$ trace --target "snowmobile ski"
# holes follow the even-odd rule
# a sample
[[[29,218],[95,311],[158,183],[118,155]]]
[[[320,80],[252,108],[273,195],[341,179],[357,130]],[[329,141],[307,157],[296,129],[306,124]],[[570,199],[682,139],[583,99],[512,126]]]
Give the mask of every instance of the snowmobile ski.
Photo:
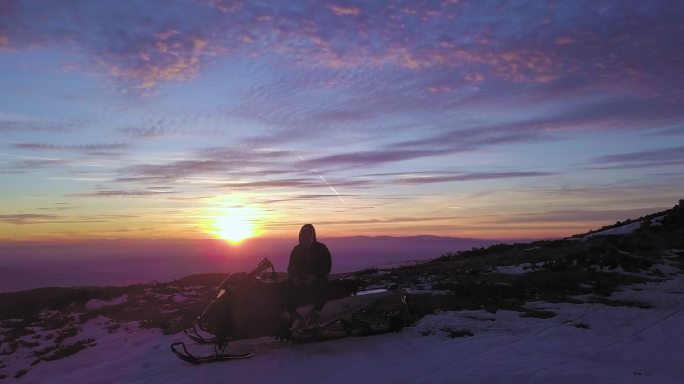
[[[172,352],[180,359],[195,365],[214,362],[220,362],[224,361],[246,359],[255,355],[251,352],[238,354],[221,353],[217,353],[213,355],[197,356],[189,352],[183,342],[176,342],[171,345]],[[181,347],[182,351],[178,350],[177,347]]]
[[[186,336],[187,336],[193,341],[198,344],[205,345],[217,344],[217,339],[215,336],[208,338],[201,335],[197,329],[196,323],[191,328],[187,328],[183,330]]]

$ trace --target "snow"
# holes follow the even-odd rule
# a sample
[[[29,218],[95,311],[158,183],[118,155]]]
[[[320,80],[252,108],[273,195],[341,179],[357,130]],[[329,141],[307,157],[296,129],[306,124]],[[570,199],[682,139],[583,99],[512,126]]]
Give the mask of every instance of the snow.
[[[172,297],[173,302],[177,303],[181,303],[187,301],[188,298],[184,295],[176,293]]]
[[[586,239],[596,236],[626,235],[632,233],[641,227],[643,220],[641,220],[613,228],[602,231],[589,234],[581,238]],[[662,220],[666,217],[663,215],[654,218],[650,220],[650,226],[662,226]]]
[[[596,236],[621,235],[631,234],[641,226],[641,221],[638,221],[618,227],[609,229],[602,231],[593,233],[585,236],[584,239],[590,238]]]
[[[387,290],[388,289],[381,288],[377,288],[375,289],[371,289],[360,291],[355,294],[358,296],[363,295],[367,295],[372,294],[386,292]]]
[[[497,266],[493,271],[494,273],[509,274],[521,274],[534,271],[538,266],[532,263],[524,263],[517,265]]]
[[[678,267],[674,264],[670,263],[666,264],[656,264],[651,267],[651,270],[659,271],[662,275],[675,275],[679,273],[680,271]]]
[[[662,226],[662,221],[665,217],[665,215],[664,215],[653,218],[651,221],[651,226]]]
[[[410,266],[421,264],[426,262],[426,260],[402,260],[400,261],[396,261],[388,262],[376,265],[375,267],[379,268],[388,269]]]
[[[106,301],[97,299],[93,299],[89,300],[86,304],[86,308],[90,310],[100,309],[106,306],[110,306],[117,305],[125,303],[128,299],[128,295],[123,295]]]
[[[81,325],[82,333],[70,339],[96,338],[97,345],[66,358],[30,366],[31,359],[20,356],[2,356],[8,372],[31,369],[26,375],[13,381],[20,383],[72,382],[105,383],[218,383],[235,382],[416,383],[589,383],[684,383],[684,277],[681,273],[668,280],[630,286],[612,295],[610,299],[651,303],[655,308],[618,307],[595,303],[578,304],[533,302],[526,307],[551,311],[558,315],[548,319],[521,317],[519,312],[447,311],[426,316],[417,324],[398,333],[304,344],[287,343],[268,338],[241,341],[232,345],[233,351],[250,350],[257,352],[253,359],[196,366],[181,362],[169,352],[170,342],[184,340],[181,334],[164,336],[159,330],[139,328],[136,323],[128,323],[111,333],[105,329],[107,318],[99,317]],[[211,346],[188,345],[193,352],[210,353]],[[460,331],[469,331],[473,336],[453,337]]]
[[[417,294],[438,295],[446,295],[451,294],[451,291],[447,290],[438,290],[430,288],[412,288],[408,287],[410,288],[405,288],[406,291],[411,294]]]

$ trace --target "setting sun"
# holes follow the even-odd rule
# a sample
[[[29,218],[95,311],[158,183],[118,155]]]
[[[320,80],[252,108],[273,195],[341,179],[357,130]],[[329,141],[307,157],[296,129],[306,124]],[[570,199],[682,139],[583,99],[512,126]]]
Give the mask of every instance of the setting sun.
[[[215,222],[216,234],[220,237],[232,243],[238,243],[247,238],[252,237],[254,232],[252,223],[242,218],[233,216],[224,216],[222,217],[218,217]]]
[[[213,216],[213,220],[207,225],[207,231],[217,237],[234,244],[238,244],[244,240],[253,237],[257,235],[258,229],[256,223],[259,215],[254,209],[250,209],[246,207],[235,207],[231,208],[223,208]]]

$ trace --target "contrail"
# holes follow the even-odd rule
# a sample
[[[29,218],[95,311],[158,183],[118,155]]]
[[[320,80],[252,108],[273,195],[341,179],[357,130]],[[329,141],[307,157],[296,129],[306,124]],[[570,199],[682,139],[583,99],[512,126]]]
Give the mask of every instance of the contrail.
[[[332,191],[336,194],[338,198],[342,203],[346,205],[346,204],[339,193],[337,192],[333,186],[329,183],[327,181],[323,176],[319,174],[319,176],[321,179],[321,180],[325,182]]]
[[[336,190],[321,174],[318,170],[318,169],[313,168],[312,171],[316,173],[320,178],[335,194],[340,201],[341,203],[346,205],[345,201],[343,200],[341,196]],[[301,161],[305,161],[302,155],[298,155],[298,156]]]

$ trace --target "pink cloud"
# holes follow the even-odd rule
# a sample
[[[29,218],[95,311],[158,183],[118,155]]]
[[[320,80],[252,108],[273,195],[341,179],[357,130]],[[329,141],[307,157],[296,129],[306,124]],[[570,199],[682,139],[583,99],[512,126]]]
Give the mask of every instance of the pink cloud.
[[[70,145],[58,144],[36,143],[18,143],[13,145],[13,148],[31,150],[55,150],[60,151],[64,150],[69,151],[83,151],[106,150],[126,149],[130,144],[122,143],[109,143],[87,144],[74,144]]]
[[[213,6],[220,11],[224,13],[233,13],[239,11],[243,5],[241,1],[235,0],[209,0],[208,3]]]
[[[335,5],[329,5],[328,7],[331,11],[337,15],[342,16],[358,16],[360,13],[360,9],[355,7],[347,7]]]
[[[476,73],[472,74],[468,74],[464,75],[464,79],[473,83],[480,83],[484,81],[485,81],[485,76],[481,73]]]
[[[555,44],[558,45],[564,45],[571,44],[576,42],[575,40],[569,37],[563,36],[565,37],[559,37],[554,40]]]
[[[646,75],[657,77],[678,73],[674,67],[679,58],[676,42],[662,39],[681,29],[661,8],[624,10],[625,18],[611,19],[591,11],[591,6],[579,7],[584,17],[564,20],[564,13],[573,14],[573,6],[538,7],[523,11],[506,4],[490,5],[467,1],[422,4],[418,6],[394,2],[364,3],[354,6],[330,4],[323,8],[314,2],[303,2],[300,6],[290,7],[279,2],[249,3],[219,0],[207,0],[190,5],[182,3],[163,7],[148,5],[117,20],[117,29],[101,28],[117,9],[105,3],[94,5],[84,2],[68,8],[59,2],[41,6],[15,1],[6,2],[7,21],[0,32],[0,49],[18,49],[62,43],[81,48],[86,56],[95,63],[95,69],[136,89],[149,92],[162,82],[190,80],[200,76],[204,69],[221,58],[248,57],[272,64],[297,68],[329,70],[405,70],[425,73],[433,69],[454,70],[453,77],[468,85],[495,81],[547,83],[576,74],[606,80],[622,77],[653,83]],[[629,20],[641,18],[642,13],[663,19],[664,23],[658,29],[633,31]],[[637,40],[646,52],[642,55],[632,55],[629,46]],[[549,24],[543,25],[539,20],[554,20]],[[418,87],[424,89],[431,84],[427,82]],[[665,44],[663,49],[652,48]]]
[[[135,65],[126,65],[129,63],[118,63],[114,60],[100,59],[96,61],[97,66],[116,78],[122,78],[135,83],[137,88],[144,90],[152,88],[162,81],[172,81],[187,80],[197,76],[205,56],[210,56],[214,54],[207,49],[207,41],[201,38],[189,36],[174,38],[175,34],[161,34],[154,47],[143,47],[136,53],[140,60],[135,60]]]
[[[447,86],[440,86],[437,85],[433,86],[428,86],[427,89],[429,92],[434,93],[447,93],[453,91],[453,89]]]

